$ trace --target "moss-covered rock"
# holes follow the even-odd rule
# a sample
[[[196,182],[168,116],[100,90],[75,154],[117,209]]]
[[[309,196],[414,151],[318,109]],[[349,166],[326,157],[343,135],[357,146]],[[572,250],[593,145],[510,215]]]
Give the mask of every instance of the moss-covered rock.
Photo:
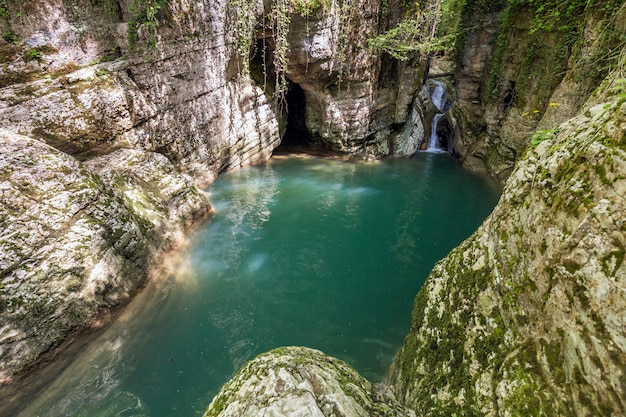
[[[534,130],[551,128],[576,115],[592,93],[616,64],[626,36],[626,11],[621,0],[563,0],[468,1],[446,0],[442,9],[458,19],[451,19],[444,13],[443,30],[457,33],[457,66],[454,78],[456,98],[452,110],[461,126],[456,145],[463,157],[465,166],[475,170],[484,171],[503,181],[510,175],[515,162],[524,152]]]
[[[395,361],[393,381],[398,400],[428,416],[479,415],[623,415],[626,409],[626,326],[626,265],[623,261],[626,244],[626,125],[626,100],[619,71],[615,72],[583,112],[562,125],[535,147],[531,146],[508,180],[500,202],[479,230],[436,266],[415,301],[411,331]]]
[[[242,367],[234,377],[223,387],[207,409],[203,417],[254,417],[266,415],[279,416],[352,417],[414,417],[414,413],[397,402],[385,387],[372,384],[359,375],[355,370],[341,360],[327,356],[320,351],[302,347],[285,347],[273,350],[259,356]]]

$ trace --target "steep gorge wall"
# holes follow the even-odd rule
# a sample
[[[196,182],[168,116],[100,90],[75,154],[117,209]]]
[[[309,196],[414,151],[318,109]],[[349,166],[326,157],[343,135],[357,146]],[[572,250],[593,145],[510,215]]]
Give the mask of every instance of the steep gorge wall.
[[[477,416],[626,416],[626,326],[626,223],[626,84],[622,65],[604,83],[579,114],[563,123],[554,137],[547,138],[526,151],[508,180],[500,202],[482,226],[469,238],[436,265],[415,300],[410,332],[393,363],[389,386],[373,387],[339,360],[297,348],[283,348],[261,355],[246,365],[219,391],[204,416],[256,416],[263,412],[297,416],[305,408],[307,415],[352,417],[368,415]],[[621,64],[626,63],[626,53],[622,51]]]
[[[472,415],[625,415],[626,409],[623,392],[626,388],[626,265],[623,261],[626,248],[626,200],[626,98],[623,72],[616,71],[580,114],[560,125],[558,132],[527,151],[507,181],[502,197],[494,211],[476,233],[436,265],[415,301],[411,330],[395,361],[392,381],[398,400],[427,416]]]
[[[334,10],[340,3],[333,3],[333,8],[314,17],[295,16],[292,22],[288,55],[288,77],[303,88],[306,101],[306,125],[312,137],[313,143],[332,151],[368,158],[378,158],[391,155],[407,156],[416,152],[418,143],[407,144],[407,138],[401,135],[410,112],[413,100],[422,83],[422,65],[417,59],[399,62],[368,48],[366,42],[390,24],[383,19],[380,3],[366,0],[345,6],[350,11]],[[342,25],[339,31],[332,29],[338,24]]]
[[[459,123],[478,122],[478,129],[466,137],[481,138],[478,145],[467,144],[476,159],[495,175],[508,179],[499,205],[476,233],[436,265],[415,301],[410,332],[394,362],[389,390],[396,396],[380,400],[391,406],[398,402],[424,416],[481,415],[491,416],[544,415],[626,415],[623,393],[626,389],[626,303],[625,228],[626,160],[626,51],[623,44],[624,24],[623,4],[608,22],[619,40],[608,63],[597,59],[607,45],[603,33],[605,23],[593,23],[603,12],[600,8],[584,17],[587,24],[580,46],[586,51],[581,57],[561,56],[572,71],[556,74],[552,84],[545,72],[532,72],[529,90],[507,99],[509,82],[495,83],[500,103],[490,102],[482,96],[488,81],[493,50],[488,43],[496,38],[499,28],[488,28],[502,16],[494,10],[478,28],[492,33],[474,42],[476,63],[469,81],[456,74],[456,83],[465,83],[466,91],[457,91],[457,119],[467,116],[462,106],[473,106],[474,115]],[[254,415],[260,403],[249,395],[261,386],[267,389],[261,405],[272,407],[273,401],[288,410],[291,394],[279,389],[287,380],[267,372],[250,370],[254,361],[223,388],[205,414],[223,416],[236,409],[240,415]],[[324,385],[308,384],[300,377],[307,389],[298,393],[316,407],[320,415],[362,415],[349,409],[325,409]],[[514,55],[529,45],[522,43],[510,51],[502,63],[509,77],[519,76],[521,62]],[[293,366],[296,374],[314,382],[314,365]],[[522,14],[515,26],[522,38],[528,34],[528,15]],[[446,77],[454,76],[441,59],[432,67]],[[281,355],[269,354],[258,359],[283,366]],[[544,57],[528,64],[551,72]],[[605,63],[590,77],[588,63]],[[354,376],[343,382],[343,386],[360,383]],[[516,38],[511,35],[506,44],[515,45]],[[498,144],[498,134],[510,133]],[[498,145],[511,152],[499,154]],[[480,38],[480,30],[469,34]]]
[[[0,127],[43,140],[63,151],[85,160],[118,148],[133,148],[162,153],[180,169],[192,175],[200,185],[210,183],[221,170],[266,160],[279,142],[278,122],[272,101],[249,80],[238,80],[236,72],[229,66],[235,47],[232,33],[226,26],[226,2],[174,2],[159,14],[158,29],[139,25],[139,34],[133,36],[133,20],[128,9],[130,5],[118,4],[119,11],[107,9],[118,3],[106,3],[50,1],[23,3],[10,12],[10,25],[4,22],[3,33],[13,33],[20,45],[4,45],[3,50],[8,59],[2,70],[4,102]],[[110,60],[114,63],[96,63]]]
[[[274,55],[280,53],[276,23],[265,17],[275,12],[276,2],[185,1],[9,0],[0,2],[0,194],[0,292],[0,382],[8,383],[74,332],[96,319],[101,313],[127,301],[146,278],[150,268],[163,252],[183,243],[185,229],[211,211],[206,196],[195,187],[211,183],[219,172],[267,160],[280,142],[286,119],[282,103],[273,98]],[[422,75],[414,61],[403,65],[366,49],[366,40],[402,15],[400,7],[390,7],[383,13],[375,1],[364,0],[356,3],[332,2],[309,13],[291,11],[287,15],[285,69],[289,83],[298,83],[305,91],[307,127],[313,138],[325,148],[366,158],[412,153],[417,146],[388,139],[393,132],[401,131]],[[247,59],[255,60],[255,38],[268,40],[264,74],[245,71]],[[405,82],[401,86],[394,82],[397,76]]]
[[[527,148],[536,129],[552,129],[575,115],[617,61],[626,31],[626,11],[622,1],[610,0],[589,2],[573,1],[558,2],[552,1],[539,2],[530,0],[502,1],[467,1],[448,1],[448,14],[443,17],[444,32],[456,33],[456,54],[434,58],[432,76],[442,78],[448,81],[455,96],[452,116],[457,125],[456,146],[462,156],[464,165],[473,170],[486,172],[502,181],[509,175],[515,162]]]

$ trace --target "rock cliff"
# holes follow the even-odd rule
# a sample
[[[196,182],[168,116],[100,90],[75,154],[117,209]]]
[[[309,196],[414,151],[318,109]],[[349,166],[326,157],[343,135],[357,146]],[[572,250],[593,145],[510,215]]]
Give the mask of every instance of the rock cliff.
[[[444,30],[455,34],[457,41],[454,54],[434,57],[431,63],[430,77],[448,80],[454,87],[453,123],[457,124],[455,144],[467,168],[488,173],[502,181],[508,177],[516,160],[523,154],[534,131],[557,125],[574,116],[607,74],[608,70],[616,65],[626,29],[626,11],[621,0],[577,1],[501,1],[483,1],[449,2],[444,11],[442,26]]]
[[[623,261],[626,245],[626,98],[623,74],[618,73],[604,83],[593,102],[580,114],[539,137],[516,166],[493,213],[473,235],[436,266],[415,301],[411,330],[395,361],[393,381],[394,391],[401,402],[427,416],[472,415],[624,415],[626,408],[623,392],[626,388],[626,298],[626,265]]]
[[[305,120],[313,144],[337,152],[368,158],[392,155],[406,156],[416,153],[418,144],[400,134],[411,110],[411,104],[422,83],[422,71],[420,63],[415,61],[400,62],[384,57],[379,53],[367,47],[367,40],[373,38],[386,23],[382,20],[379,2],[361,0],[353,4],[338,2],[327,12],[314,17],[304,18],[296,15],[292,21],[288,59],[288,77],[303,88],[306,103]],[[342,21],[341,26],[337,27],[337,21]]]
[[[626,83],[623,72],[615,71],[603,84],[582,112],[534,141],[508,179],[500,202],[482,226],[469,238],[435,266],[415,301],[410,333],[394,361],[389,388],[399,402],[419,415],[429,416],[624,415],[626,380],[626,264],[624,258],[626,244]],[[328,392],[334,392],[333,398],[367,405],[372,391],[359,375],[341,362],[318,353],[297,350],[287,352],[279,349],[250,362],[226,385],[212,403],[204,416],[259,415],[264,411],[285,415],[355,416],[379,415],[379,411],[364,411],[341,405],[339,414],[327,401]],[[378,407],[396,407],[393,397],[376,399]],[[340,373],[333,367],[341,363]]]
[[[1,276],[0,323],[0,382],[8,382],[15,373],[33,364],[40,355],[61,343],[70,332],[89,323],[106,310],[125,302],[145,279],[149,271],[147,267],[164,251],[183,241],[186,228],[211,210],[206,197],[196,189],[191,178],[177,172],[169,161],[161,155],[143,151],[123,149],[85,164],[39,141],[0,130],[0,223],[0,272]]]
[[[414,153],[423,138],[426,96],[421,88],[423,69],[411,60],[404,64],[365,48],[367,38],[399,21],[405,6],[381,6],[376,1],[340,2],[110,1],[60,0],[0,2],[0,223],[0,380],[5,383],[106,310],[126,301],[144,280],[158,255],[180,243],[186,228],[211,210],[205,195],[196,188],[212,181],[219,172],[267,160],[289,126],[289,92],[300,88],[298,129],[313,146],[367,158]],[[611,68],[624,67],[625,8],[621,1],[549,2],[559,14],[545,14],[540,1],[443,2],[458,14],[458,63],[444,55],[431,61],[431,75],[448,80],[454,103],[450,118],[465,165],[508,180],[501,202],[479,230],[436,266],[416,300],[411,331],[395,362],[392,389],[401,403],[424,415],[623,415],[626,359],[624,297],[626,88],[623,73],[613,72],[582,113],[580,109]],[[206,415],[296,413],[295,403],[318,415],[413,415],[380,387],[374,387],[341,362],[314,351],[292,348],[275,351],[248,364],[217,396]]]
[[[288,120],[282,96],[295,87],[304,90],[299,122],[314,146],[368,158],[392,154],[409,155],[417,149],[417,138],[393,134],[401,131],[421,79],[421,68],[414,61],[403,65],[366,48],[366,40],[401,16],[401,6],[387,7],[383,13],[376,1],[317,3],[151,0],[141,1],[0,1],[0,112],[2,183],[0,275],[0,381],[10,381],[13,374],[34,364],[42,354],[62,342],[69,333],[88,324],[103,311],[124,302],[144,280],[156,255],[182,242],[183,230],[210,210],[206,197],[195,187],[208,185],[222,171],[266,161],[280,142]]]
[[[7,42],[1,47],[7,60],[0,73],[3,86],[0,127],[39,139],[82,160],[120,148],[142,149],[163,154],[179,169],[193,176],[198,184],[205,185],[212,181],[219,171],[267,160],[279,142],[278,121],[273,102],[251,80],[239,79],[230,62],[235,54],[233,34],[225,28],[226,2],[185,4],[173,2],[150,21],[140,24],[126,5],[115,13],[107,8],[107,3],[77,2],[72,9],[59,0],[21,5],[25,12],[10,10],[11,21],[3,21],[2,32],[10,34],[17,45]],[[133,27],[140,32],[133,35]]]

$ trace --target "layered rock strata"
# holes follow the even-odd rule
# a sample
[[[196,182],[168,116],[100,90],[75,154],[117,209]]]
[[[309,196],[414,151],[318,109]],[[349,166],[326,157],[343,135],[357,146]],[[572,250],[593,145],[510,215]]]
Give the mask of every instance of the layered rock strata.
[[[267,85],[244,71],[243,60],[253,56],[253,48],[242,39],[238,26],[252,24],[251,38],[268,36],[257,29],[275,7],[275,2],[182,1],[128,2],[43,0],[0,3],[0,115],[3,204],[1,213],[0,312],[0,380],[9,382],[15,373],[30,366],[72,331],[86,325],[101,312],[124,302],[143,281],[156,255],[181,242],[183,230],[210,210],[207,200],[194,186],[203,187],[215,179],[219,172],[266,161],[280,142],[286,116]],[[369,157],[414,153],[418,138],[389,140],[391,133],[401,130],[420,79],[420,66],[398,64],[366,49],[367,39],[394,18],[384,17],[377,2],[365,0],[351,6],[350,13],[336,4],[305,17],[292,9],[288,31],[287,76],[305,90],[306,126],[313,138],[327,149]],[[253,9],[251,16],[241,15],[241,6]],[[387,11],[398,18],[399,10],[394,6]]]
[[[391,368],[390,389],[401,404],[423,416],[624,415],[626,382],[626,264],[624,260],[626,246],[626,88],[623,73],[617,70],[603,82],[584,111],[535,140],[507,181],[501,200],[492,214],[475,233],[436,265],[415,300],[411,329]],[[224,387],[209,408],[205,416],[251,415],[265,410],[284,415],[299,415],[296,406],[323,410],[315,396],[314,382],[337,360],[319,354],[306,354],[307,361],[278,350],[249,363]],[[361,377],[352,370],[341,377],[341,387],[363,384]],[[337,415],[378,415],[357,412]],[[283,387],[296,387],[297,395]],[[343,393],[346,389],[335,387],[333,391]]]
[[[146,278],[155,257],[183,242],[186,229],[200,218],[208,214],[210,207],[205,195],[197,190],[191,178],[178,172],[164,156],[151,152],[123,149],[84,164],[74,158],[39,141],[4,131],[0,131],[0,291],[0,383],[10,382],[13,375],[33,364],[41,354],[60,344],[69,333],[90,323],[104,311],[127,301]]]
[[[600,0],[592,5],[573,1],[557,2],[548,1],[540,4],[509,2],[467,2],[459,14],[461,18],[458,30],[462,32],[462,41],[458,47],[454,77],[448,69],[454,61],[448,56],[435,58],[432,64],[432,76],[450,79],[455,85],[453,116],[458,124],[455,145],[462,157],[464,166],[475,171],[486,172],[503,182],[510,174],[516,160],[520,158],[527,147],[531,136],[536,129],[552,128],[577,114],[590,95],[607,74],[608,70],[616,65],[626,28],[626,11],[621,0]]]
[[[198,184],[205,185],[213,181],[220,171],[266,161],[280,141],[274,101],[250,80],[239,78],[230,65],[236,50],[230,31],[224,26],[227,3],[183,5],[173,2],[168,10],[171,19],[159,21],[158,34],[147,30],[138,34],[134,46],[129,45],[129,17],[123,14],[120,18],[90,4],[82,4],[84,12],[78,15],[67,12],[63,3],[50,0],[43,5],[50,17],[44,18],[36,12],[16,18],[9,28],[21,42],[17,45],[3,45],[2,49],[8,56],[8,63],[0,71],[5,86],[0,91],[0,128],[34,137],[83,160],[123,147],[161,152],[179,169],[192,175]],[[37,60],[29,59],[29,53],[36,56]]]
[[[415,60],[401,63],[383,57],[368,48],[367,41],[377,35],[380,27],[386,24],[380,17],[380,5],[376,2],[363,0],[348,6],[351,10],[339,9],[339,1],[327,12],[306,18],[294,15],[289,36],[288,77],[304,89],[306,104],[306,125],[313,139],[332,151],[370,158],[378,158],[390,155],[407,156],[415,153],[423,137],[418,130],[413,135],[418,137],[410,138],[401,133],[406,122],[415,124],[416,114],[410,115],[413,100],[421,85],[422,71],[420,63]],[[336,24],[343,19],[351,19],[340,27]]]

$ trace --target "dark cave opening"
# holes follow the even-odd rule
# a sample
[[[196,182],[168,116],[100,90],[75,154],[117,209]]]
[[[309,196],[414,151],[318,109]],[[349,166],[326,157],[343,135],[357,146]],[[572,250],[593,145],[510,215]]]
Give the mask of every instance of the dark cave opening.
[[[305,94],[302,88],[296,83],[290,82],[289,89],[285,97],[287,114],[287,120],[286,129],[281,142],[280,149],[304,148],[309,149],[311,146],[311,136],[307,128],[305,119],[306,103]]]
[[[436,132],[438,137],[439,147],[445,150],[454,156],[458,156],[458,153],[455,147],[454,142],[454,135],[455,137],[454,129],[448,118],[444,117],[439,122],[437,126]]]
[[[281,139],[281,143],[275,151],[311,150],[312,146],[312,138],[307,128],[305,118],[306,104],[306,100],[304,91],[299,84],[293,82],[287,78],[288,86],[288,90],[283,102],[277,106],[279,110],[282,108],[286,115],[286,124],[285,131]],[[264,90],[270,95],[274,96],[274,84],[276,79],[276,75],[273,60],[273,56],[274,52],[271,44],[264,38],[259,38],[256,42],[254,53],[250,61],[250,76],[258,85],[263,86]]]

